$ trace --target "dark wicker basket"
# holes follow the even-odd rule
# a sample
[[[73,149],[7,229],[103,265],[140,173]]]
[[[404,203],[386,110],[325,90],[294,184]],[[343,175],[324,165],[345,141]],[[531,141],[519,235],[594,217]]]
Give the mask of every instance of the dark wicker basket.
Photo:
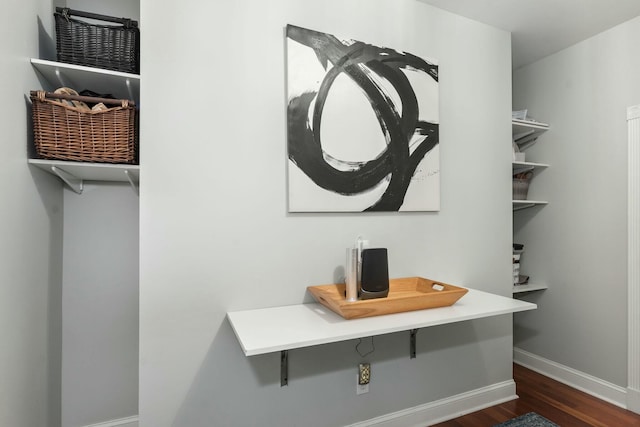
[[[137,147],[136,114],[134,102],[127,100],[89,97],[57,94],[41,91],[31,91],[34,144],[36,153],[40,158],[90,162],[137,164]],[[61,100],[79,101],[87,103],[102,103],[109,108],[102,111],[93,111],[76,107]]]
[[[139,74],[139,58],[140,34],[137,21],[125,18],[118,18],[58,7],[54,13],[56,29],[56,44],[58,61],[68,63],[136,74]],[[121,25],[100,25],[72,18],[72,16],[115,23]]]

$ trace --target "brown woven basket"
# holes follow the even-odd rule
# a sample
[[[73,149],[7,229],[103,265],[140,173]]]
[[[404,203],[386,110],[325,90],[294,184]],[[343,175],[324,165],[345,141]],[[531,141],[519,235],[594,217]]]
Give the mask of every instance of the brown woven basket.
[[[137,164],[136,111],[134,101],[58,94],[41,91],[31,91],[34,142],[35,150],[39,157],[46,159],[112,163]],[[101,111],[93,111],[70,105],[75,101],[90,103],[102,103],[110,107]],[[67,104],[62,100],[73,101]]]

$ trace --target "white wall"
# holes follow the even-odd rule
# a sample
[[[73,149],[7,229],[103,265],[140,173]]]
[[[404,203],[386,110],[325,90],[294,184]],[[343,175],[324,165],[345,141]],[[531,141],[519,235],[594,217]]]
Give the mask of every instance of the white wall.
[[[420,331],[417,360],[408,359],[408,334],[394,334],[375,338],[376,351],[370,356],[373,379],[368,395],[356,396],[354,379],[358,358],[354,341],[290,351],[290,386],[279,387],[279,354],[245,358],[225,317],[227,311],[300,303],[306,300],[305,286],[333,282],[334,270],[343,264],[344,250],[360,234],[390,251],[390,276],[419,275],[509,296],[511,291],[510,122],[511,95],[510,34],[409,0],[299,2],[294,0],[205,2],[188,0],[175,7],[167,2],[141,1],[142,41],[142,171],[140,206],[140,421],[143,426],[279,425],[332,426],[348,424],[510,379],[512,354],[511,315]],[[439,213],[397,214],[287,214],[284,27],[289,23],[403,50],[440,61],[442,208]]]
[[[635,19],[519,70],[514,73],[514,109],[528,108],[531,115],[550,124],[551,128],[528,153],[530,160],[548,162],[552,166],[535,178],[530,188],[530,197],[547,199],[551,203],[543,209],[524,211],[514,219],[517,241],[527,245],[522,260],[522,270],[548,283],[550,289],[526,297],[539,304],[538,311],[516,315],[515,345],[527,351],[620,386],[626,387],[626,340],[627,304],[626,281],[627,239],[626,220],[627,198],[627,142],[626,107],[640,103],[640,79],[636,76],[640,66],[636,42],[640,36],[640,19]]]
[[[0,73],[3,79],[3,94],[5,100],[0,107],[0,127],[2,134],[0,165],[0,311],[0,334],[2,341],[0,348],[0,425],[16,427],[55,427],[60,425],[61,293],[61,260],[62,206],[61,185],[45,173],[27,166],[27,144],[29,124],[26,97],[30,90],[40,87],[28,59],[52,48],[44,42],[52,29],[51,6],[35,0],[5,3],[0,19],[0,36],[3,41],[0,59]]]
[[[62,425],[66,427],[83,426],[138,415],[138,385],[138,198],[129,185],[87,183],[81,196],[65,188],[64,195],[65,213],[64,217],[63,298]]]

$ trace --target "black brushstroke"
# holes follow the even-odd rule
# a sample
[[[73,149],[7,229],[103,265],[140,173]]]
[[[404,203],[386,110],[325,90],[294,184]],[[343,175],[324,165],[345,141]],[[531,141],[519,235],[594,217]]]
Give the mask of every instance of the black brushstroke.
[[[290,160],[300,168],[312,181],[322,188],[345,195],[353,195],[372,189],[388,176],[389,182],[381,198],[366,210],[371,211],[398,211],[402,205],[412,177],[419,163],[439,142],[439,124],[419,121],[419,111],[417,98],[413,89],[402,69],[422,72],[438,82],[438,66],[427,62],[417,56],[359,42],[345,44],[332,35],[287,25],[287,37],[314,50],[319,62],[327,72],[317,92],[311,91],[290,99],[288,107],[288,153]],[[339,170],[327,163],[321,146],[320,135],[323,108],[334,81],[342,72],[352,79],[363,91],[373,109],[387,144],[387,149],[376,158],[366,162],[343,162],[351,170]],[[396,90],[402,105],[402,115],[398,112],[393,102],[371,77],[371,73],[389,82]],[[420,137],[413,152],[408,151],[410,142],[416,136]],[[315,98],[314,111],[310,124],[307,116]]]

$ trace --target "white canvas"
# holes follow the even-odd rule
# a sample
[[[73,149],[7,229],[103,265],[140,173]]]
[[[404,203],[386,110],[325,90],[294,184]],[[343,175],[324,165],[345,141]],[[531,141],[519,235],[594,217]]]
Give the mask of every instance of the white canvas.
[[[289,212],[425,211],[436,211],[440,209],[438,64],[433,60],[425,60],[414,55],[289,25],[287,29],[288,153]]]

